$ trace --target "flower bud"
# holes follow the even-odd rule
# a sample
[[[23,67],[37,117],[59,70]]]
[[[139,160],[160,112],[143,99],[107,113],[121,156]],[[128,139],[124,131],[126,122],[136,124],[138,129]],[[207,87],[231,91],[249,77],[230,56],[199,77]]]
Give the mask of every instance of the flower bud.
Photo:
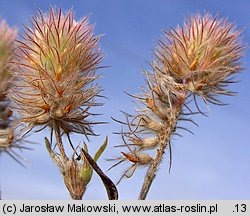
[[[87,183],[86,183],[84,178],[82,178],[81,173],[81,171],[82,165],[77,162],[75,158],[74,160],[75,153],[74,152],[71,159],[67,161],[67,162],[64,166],[64,173],[63,178],[64,176],[64,182],[73,199],[82,199],[82,197],[86,189]]]
[[[130,138],[130,139],[133,143],[134,144],[139,147],[144,148],[142,149],[155,148],[159,143],[159,138],[157,137],[148,137],[143,139],[135,138]]]

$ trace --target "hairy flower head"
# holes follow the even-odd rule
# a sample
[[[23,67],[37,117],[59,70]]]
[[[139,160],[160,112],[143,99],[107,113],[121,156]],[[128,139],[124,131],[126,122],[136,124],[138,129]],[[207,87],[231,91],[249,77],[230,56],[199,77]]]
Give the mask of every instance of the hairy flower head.
[[[26,141],[22,139],[14,130],[15,126],[15,122],[12,113],[12,111],[9,106],[10,101],[6,94],[9,87],[12,72],[12,68],[10,62],[14,60],[13,52],[14,46],[14,42],[16,38],[16,28],[10,28],[4,20],[0,20],[0,154],[5,153],[7,154],[19,163],[22,164],[23,158],[17,154],[15,150],[29,149],[24,145]]]
[[[31,27],[25,27],[25,32],[21,35],[23,40],[18,42],[17,52],[16,50],[17,61],[13,62],[15,72],[13,84],[10,92],[10,96],[14,102],[14,107],[21,116],[23,123],[27,123],[30,130],[37,125],[48,126],[52,126],[52,122],[57,122],[65,133],[73,132],[89,134],[93,134],[90,124],[86,119],[89,115],[88,110],[91,106],[96,105],[94,99],[100,91],[99,86],[91,84],[98,77],[95,72],[102,58],[98,44],[99,37],[94,36],[93,31],[93,26],[89,25],[87,17],[84,17],[80,22],[75,21],[73,11],[63,13],[61,9],[58,10],[51,8],[49,13],[44,15],[40,11],[32,18]]]
[[[10,70],[10,66],[9,62],[11,61],[13,56],[12,53],[14,46],[14,41],[16,37],[16,31],[14,28],[10,28],[4,20],[0,20],[0,101],[3,99],[8,87],[9,79],[11,75]]]
[[[205,103],[209,102],[220,105],[223,103],[215,97],[220,94],[231,95],[233,93],[226,89],[227,85],[231,83],[233,75],[241,70],[241,64],[238,60],[242,55],[243,47],[239,39],[240,31],[236,30],[235,26],[224,19],[213,18],[206,13],[204,16],[196,15],[185,21],[184,26],[173,29],[165,33],[163,39],[160,41],[152,59],[152,71],[144,71],[147,85],[142,88],[142,93],[135,95],[129,95],[135,98],[138,106],[134,114],[124,112],[126,119],[123,121],[115,120],[125,126],[120,133],[123,143],[114,147],[125,147],[129,149],[129,154],[121,152],[123,156],[118,158],[119,161],[110,168],[112,168],[124,161],[128,160],[134,163],[130,168],[125,171],[120,180],[124,177],[131,177],[139,161],[138,156],[143,152],[153,151],[154,156],[144,164],[149,165],[148,172],[144,182],[145,187],[149,188],[154,177],[165,150],[168,146],[170,159],[169,170],[171,169],[172,158],[171,141],[173,135],[180,135],[179,131],[183,130],[192,133],[189,129],[180,125],[179,122],[189,122],[198,125],[189,117],[197,113],[202,113],[197,103],[195,94],[201,96]],[[189,107],[190,95],[194,96],[194,102],[199,112],[193,112]]]
[[[210,15],[206,14],[202,16],[198,14],[185,21],[184,25],[165,33],[163,40],[159,44],[156,54],[158,67],[167,74],[174,78],[178,83],[185,84],[185,88],[191,92],[202,96],[206,100],[216,103],[215,94],[229,94],[232,93],[224,88],[229,83],[231,83],[231,76],[241,70],[241,65],[238,61],[242,54],[243,47],[239,39],[240,31],[236,30],[235,25],[230,23],[225,19],[221,20],[217,18],[212,18]]]

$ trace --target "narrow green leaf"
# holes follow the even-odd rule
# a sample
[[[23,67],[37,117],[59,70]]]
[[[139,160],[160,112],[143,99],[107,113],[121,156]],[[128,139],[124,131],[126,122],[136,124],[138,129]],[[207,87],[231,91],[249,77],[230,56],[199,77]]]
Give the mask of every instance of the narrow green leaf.
[[[94,157],[94,161],[96,162],[99,158],[105,149],[106,149],[108,141],[108,137],[106,136],[105,140],[102,146],[99,148]]]
[[[84,143],[84,152],[85,150],[88,154],[88,149],[86,143],[84,141],[83,145]]]

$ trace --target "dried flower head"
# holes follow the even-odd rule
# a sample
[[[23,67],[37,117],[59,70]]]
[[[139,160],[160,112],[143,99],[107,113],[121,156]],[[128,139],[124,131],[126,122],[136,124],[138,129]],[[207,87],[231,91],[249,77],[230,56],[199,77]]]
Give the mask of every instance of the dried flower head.
[[[129,161],[133,163],[127,170],[125,170],[118,182],[118,183],[125,177],[129,178],[133,175],[137,167],[148,167],[154,161],[154,157],[143,151],[152,151],[166,146],[170,146],[170,139],[171,135],[175,134],[176,129],[181,127],[177,127],[177,120],[180,119],[186,120],[186,117],[181,117],[183,113],[182,108],[185,100],[186,94],[182,86],[169,76],[165,76],[156,66],[152,64],[153,72],[145,72],[147,87],[143,89],[143,93],[136,95],[130,95],[137,100],[138,108],[135,114],[129,114],[124,112],[126,120],[124,121],[114,120],[126,126],[126,128],[119,133],[123,139],[123,144],[114,147],[125,147],[129,149],[129,153],[120,152],[124,156],[109,160],[119,160],[110,169],[125,161]]]
[[[239,39],[240,31],[236,29],[235,25],[230,23],[225,19],[212,18],[208,13],[203,16],[198,14],[185,21],[184,26],[178,26],[177,28],[165,33],[163,40],[159,42],[159,46],[156,52],[157,64],[163,72],[171,76],[177,82],[181,84],[185,84],[185,88],[192,93],[201,96],[205,102],[210,102],[218,104],[222,103],[214,97],[219,94],[231,95],[233,93],[224,88],[232,82],[232,75],[233,75],[241,70],[241,63],[238,61],[242,54],[243,47]]]
[[[128,150],[128,152],[127,153],[123,152],[120,153],[124,156],[113,159],[106,159],[109,161],[119,161],[117,162],[109,168],[109,170],[124,162],[128,161],[132,163],[132,165],[125,170],[120,178],[117,183],[118,185],[124,177],[128,178],[132,177],[137,167],[144,167],[148,165],[149,165],[153,158],[148,154],[139,152],[138,149],[134,148],[133,151],[128,144],[127,144],[124,139],[125,144],[124,146],[126,146]],[[119,147],[123,146],[123,145],[119,146],[115,146],[118,147]]]
[[[0,129],[0,156],[2,153],[6,153],[8,155],[18,163],[23,166],[24,166],[24,163],[22,162],[27,162],[25,158],[18,154],[16,150],[20,151],[25,150],[31,150],[31,148],[27,147],[28,142],[29,144],[31,143],[33,143],[26,140],[21,136],[17,133],[15,131],[14,125],[5,129]]]
[[[94,98],[99,94],[100,90],[98,86],[92,83],[99,77],[95,73],[102,58],[98,44],[99,37],[94,36],[93,31],[93,26],[88,24],[88,20],[86,16],[79,22],[75,21],[73,11],[63,13],[60,7],[59,10],[51,8],[49,13],[44,15],[38,9],[38,14],[33,17],[31,23],[31,27],[25,27],[25,32],[21,35],[23,40],[18,42],[16,54],[17,60],[13,62],[14,70],[14,80],[9,94],[13,102],[14,109],[19,113],[22,118],[21,123],[27,123],[28,132],[36,126],[52,126],[53,122],[59,125],[67,135],[71,132],[82,133],[86,135],[94,135],[91,127],[92,123],[86,120],[90,114],[88,111],[91,106],[98,105]]]

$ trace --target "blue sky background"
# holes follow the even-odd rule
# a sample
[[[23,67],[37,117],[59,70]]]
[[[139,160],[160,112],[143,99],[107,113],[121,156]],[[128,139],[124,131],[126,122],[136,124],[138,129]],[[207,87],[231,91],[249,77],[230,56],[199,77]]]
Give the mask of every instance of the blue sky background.
[[[199,125],[199,129],[189,124],[188,126],[196,135],[191,135],[183,131],[183,138],[175,137],[172,142],[173,156],[173,164],[171,174],[168,174],[169,156],[167,152],[147,199],[250,199],[250,141],[249,137],[250,129],[250,93],[249,88],[250,52],[249,48],[250,30],[250,2],[246,0],[237,1],[215,0],[179,0],[175,1],[165,0],[106,0],[52,1],[10,0],[6,1],[0,0],[0,16],[7,20],[10,25],[22,29],[21,23],[29,25],[28,21],[36,10],[36,4],[43,11],[47,11],[50,5],[55,6],[62,6],[65,11],[73,7],[77,20],[86,15],[90,15],[90,22],[96,24],[95,34],[105,34],[100,42],[105,55],[103,64],[111,67],[99,71],[104,75],[100,83],[108,99],[103,107],[97,110],[105,115],[98,118],[111,124],[96,127],[96,132],[101,134],[100,137],[91,139],[89,146],[90,152],[93,155],[108,134],[109,138],[109,145],[99,163],[105,172],[112,165],[104,160],[118,155],[119,150],[111,147],[120,143],[120,137],[111,133],[119,130],[120,126],[113,122],[110,117],[123,118],[119,110],[133,111],[134,105],[131,100],[123,91],[134,93],[139,92],[139,87],[144,85],[144,79],[141,73],[142,68],[149,69],[148,63],[151,51],[164,31],[183,23],[183,18],[195,13],[206,11],[221,17],[228,17],[229,21],[236,23],[239,28],[243,28],[243,40],[247,47],[246,54],[242,60],[245,69],[238,77],[241,81],[230,88],[238,92],[238,96],[229,98],[224,96],[223,100],[230,106],[222,107],[211,106],[209,117],[199,116],[193,118]],[[43,137],[49,134],[45,133],[33,134],[31,139],[41,144],[33,146],[34,150],[20,153],[31,162],[24,169],[6,155],[0,156],[0,179],[3,199],[69,199],[68,193],[64,186],[63,181],[56,167],[48,156],[43,143]],[[131,179],[126,179],[118,186],[120,199],[137,199],[146,169],[139,169]],[[85,195],[85,199],[106,199],[105,188],[96,174],[89,185]],[[107,173],[116,182],[123,171],[129,164],[123,165]],[[79,144],[81,137],[74,138],[74,143]]]

